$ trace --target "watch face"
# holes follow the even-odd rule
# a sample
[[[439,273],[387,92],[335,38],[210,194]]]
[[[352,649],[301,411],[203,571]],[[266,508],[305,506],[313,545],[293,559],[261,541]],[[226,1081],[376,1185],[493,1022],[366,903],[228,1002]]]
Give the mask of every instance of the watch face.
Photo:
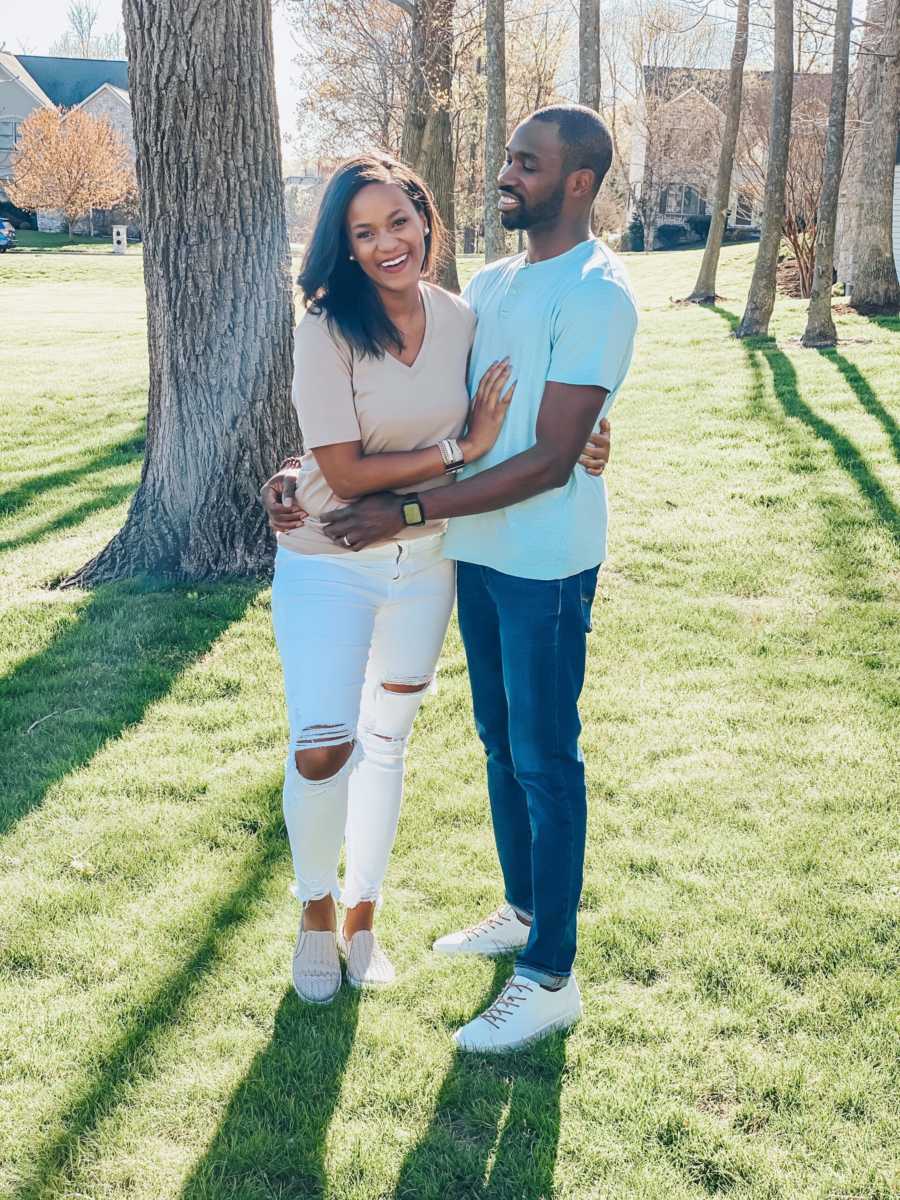
[[[413,525],[424,524],[424,516],[419,501],[415,500],[404,503],[402,507],[404,520],[407,525]]]

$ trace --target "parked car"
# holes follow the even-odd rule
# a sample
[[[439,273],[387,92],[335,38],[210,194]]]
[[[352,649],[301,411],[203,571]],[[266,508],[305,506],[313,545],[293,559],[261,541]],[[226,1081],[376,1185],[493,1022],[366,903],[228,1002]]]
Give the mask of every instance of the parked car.
[[[4,219],[0,219],[0,254],[11,248],[15,248],[16,236],[15,230],[11,223]]]

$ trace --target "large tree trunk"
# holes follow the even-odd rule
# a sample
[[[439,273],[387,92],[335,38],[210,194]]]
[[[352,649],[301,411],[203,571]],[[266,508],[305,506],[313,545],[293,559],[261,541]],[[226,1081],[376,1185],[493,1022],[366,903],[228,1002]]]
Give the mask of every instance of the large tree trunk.
[[[579,23],[579,103],[599,112],[601,99],[599,9],[599,0],[580,0]]]
[[[900,290],[892,243],[892,218],[894,175],[900,106],[900,0],[884,0],[870,5],[866,20],[879,27],[867,32],[861,59],[865,57],[862,103],[862,177],[859,181],[861,196],[853,253],[850,305],[863,313],[895,311],[900,307]]]
[[[837,211],[843,163],[848,84],[852,0],[837,0],[830,103],[823,170],[823,180],[817,220],[814,273],[806,328],[801,341],[807,347],[835,345],[837,338],[831,307]]]
[[[702,262],[694,288],[688,299],[701,304],[714,304],[716,297],[716,276],[729,206],[733,168],[740,123],[744,65],[748,49],[749,0],[738,0],[735,37],[731,59],[725,124],[719,157],[710,224]]]
[[[453,74],[453,24],[455,0],[416,0],[412,18],[411,46],[412,58],[407,112],[405,116],[401,155],[406,163],[421,174],[431,189],[448,233],[448,252],[440,276],[441,285],[453,291],[459,291],[455,251],[455,158],[450,115]]]
[[[735,333],[737,337],[766,335],[774,306],[778,257],[782,238],[793,89],[793,0],[774,0],[774,69],[772,81],[772,107],[761,238],[744,314]]]
[[[269,0],[224,0],[187,8],[173,0],[123,0],[142,217],[150,376],[147,444],[140,485],[123,528],[102,552],[66,582],[82,586],[143,573],[184,580],[259,573],[270,565],[272,548],[258,494],[260,486],[289,447],[297,446],[298,433],[290,402],[292,309],[289,260],[279,148]]]
[[[508,254],[506,234],[501,221],[498,206],[499,194],[496,177],[505,160],[506,126],[505,0],[486,0],[485,17],[486,61],[486,102],[484,168],[484,221],[486,262],[491,262]]]

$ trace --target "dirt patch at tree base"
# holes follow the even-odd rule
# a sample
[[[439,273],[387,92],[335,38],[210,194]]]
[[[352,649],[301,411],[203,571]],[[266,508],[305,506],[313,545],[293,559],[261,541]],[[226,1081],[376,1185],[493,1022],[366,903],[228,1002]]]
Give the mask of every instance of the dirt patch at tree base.
[[[776,287],[781,294],[791,298],[800,299],[804,298],[802,288],[800,274],[796,258],[783,258],[778,264],[776,274]]]

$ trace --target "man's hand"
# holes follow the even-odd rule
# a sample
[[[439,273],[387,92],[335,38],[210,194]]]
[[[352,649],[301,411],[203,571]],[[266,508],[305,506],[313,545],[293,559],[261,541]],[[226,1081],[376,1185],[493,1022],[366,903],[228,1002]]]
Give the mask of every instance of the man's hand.
[[[324,513],[321,518],[325,532],[333,541],[357,552],[378,541],[390,538],[405,527],[401,506],[403,497],[393,492],[382,492],[367,496],[344,508]]]
[[[297,505],[295,498],[298,478],[296,468],[278,472],[265,482],[261,491],[260,498],[265,508],[270,526],[275,533],[286,533],[303,526],[308,514]]]
[[[609,461],[611,444],[610,432],[611,428],[610,422],[604,417],[600,422],[599,432],[592,434],[582,454],[579,458],[579,463],[590,475],[597,476],[601,475]]]

